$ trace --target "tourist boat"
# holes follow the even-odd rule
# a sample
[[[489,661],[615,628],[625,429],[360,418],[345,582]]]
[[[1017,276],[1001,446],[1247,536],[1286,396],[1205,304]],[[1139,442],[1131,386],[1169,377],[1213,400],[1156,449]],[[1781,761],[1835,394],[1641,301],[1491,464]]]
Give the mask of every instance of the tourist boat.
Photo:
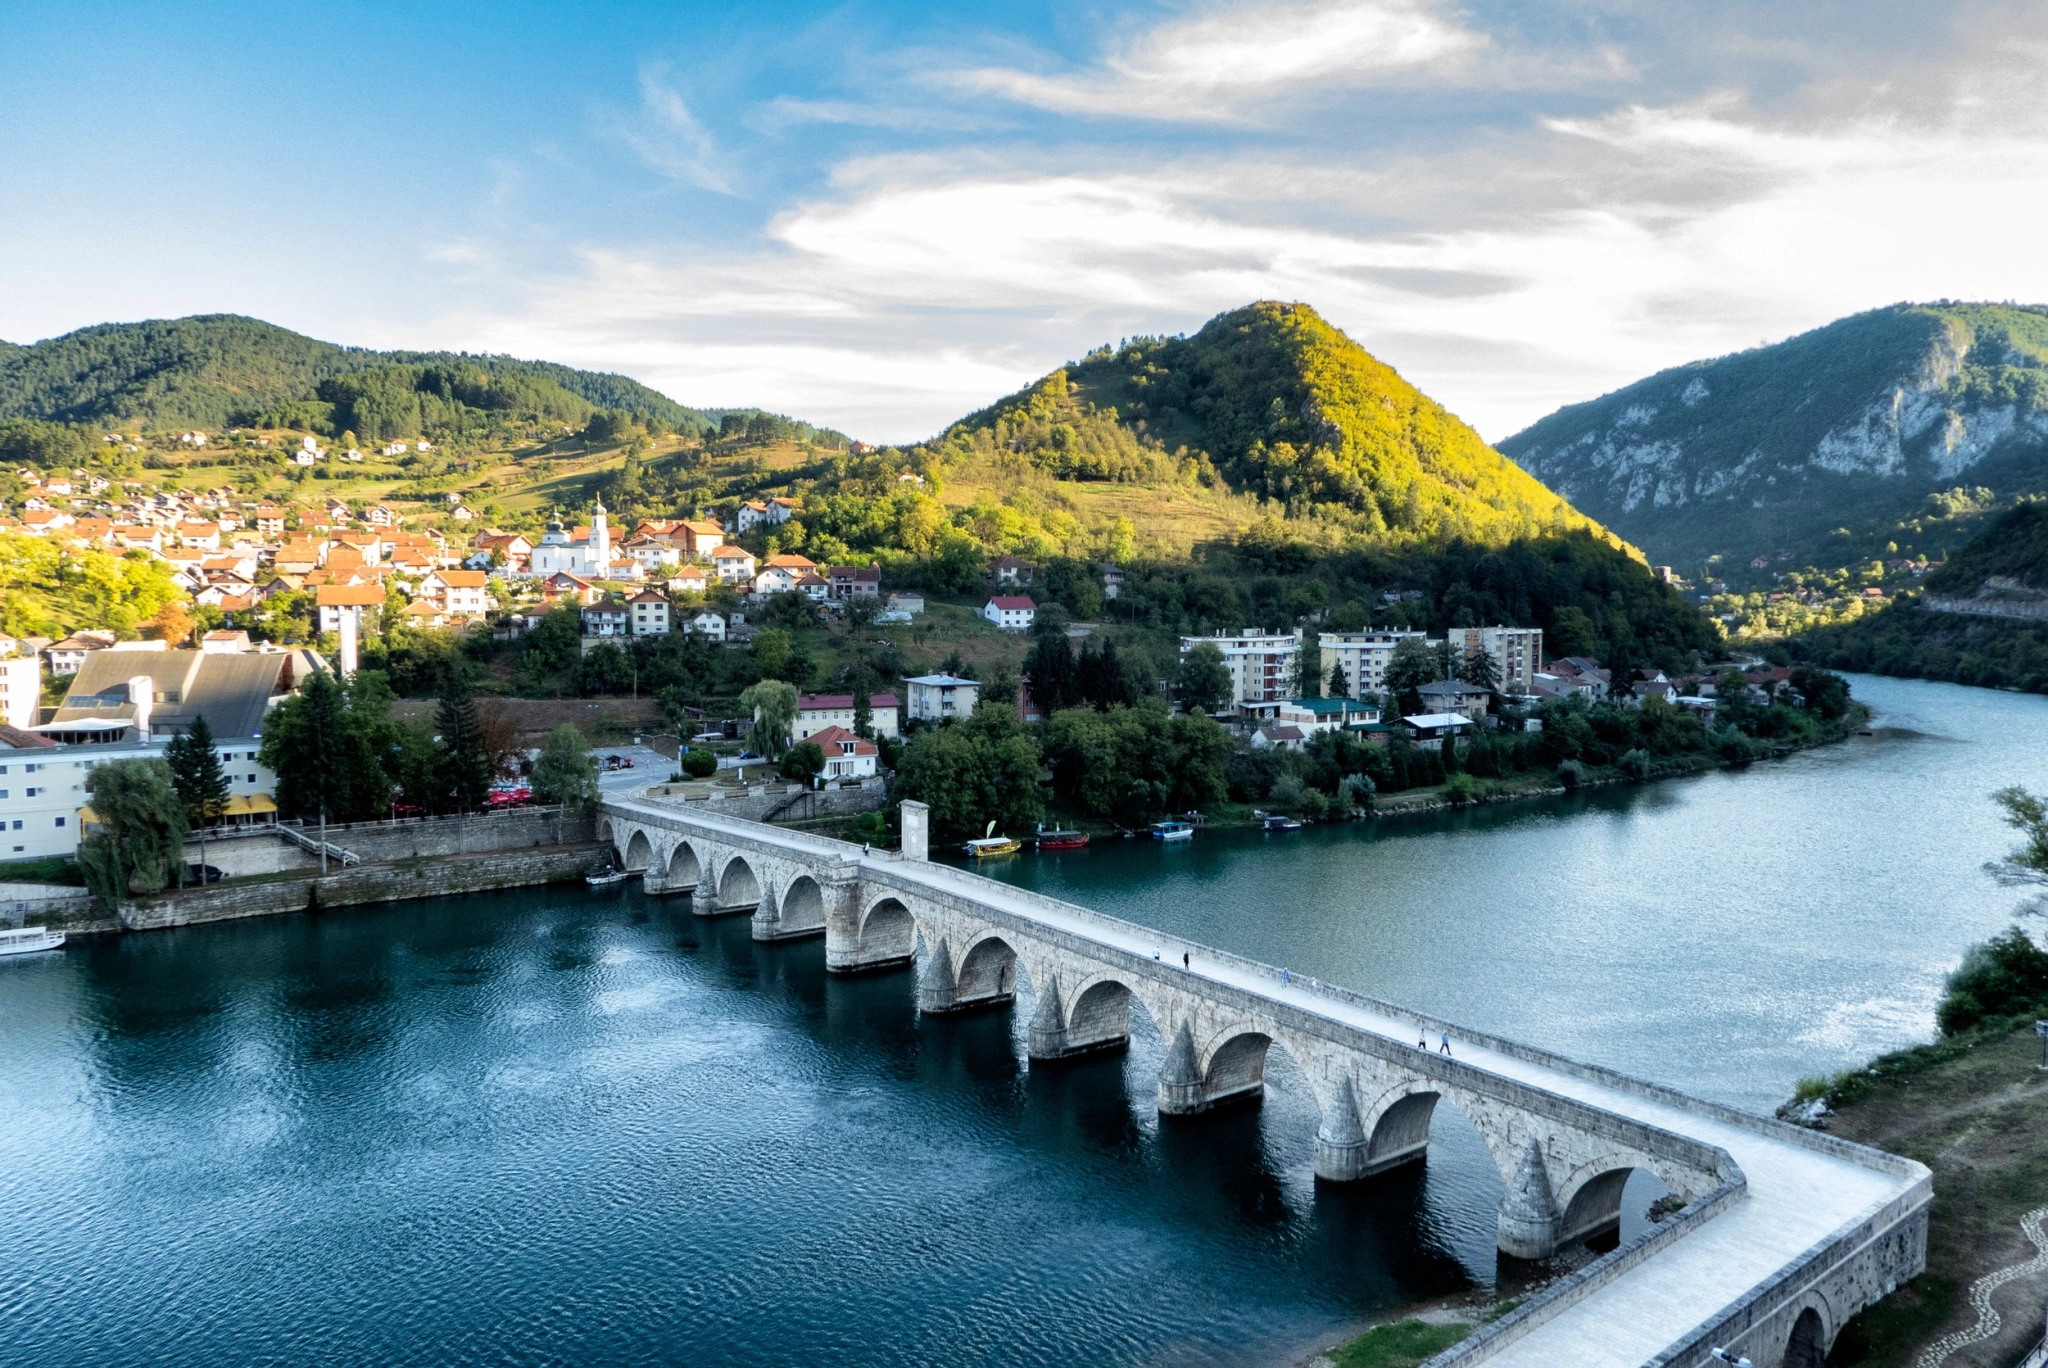
[[[972,839],[964,843],[963,850],[971,858],[979,859],[1012,854],[1021,849],[1021,843],[1013,838],[992,835],[982,838]]]
[[[53,932],[45,927],[36,926],[13,929],[0,929],[0,956],[19,955],[57,949],[65,943],[66,937],[63,933]]]
[[[1268,832],[1283,832],[1300,830],[1304,823],[1299,819],[1279,814],[1265,816],[1262,829]]]
[[[1041,851],[1053,851],[1077,849],[1087,846],[1090,837],[1084,832],[1068,830],[1041,830],[1036,836],[1036,848]]]
[[[1154,839],[1168,842],[1185,841],[1191,840],[1194,833],[1194,826],[1189,822],[1177,820],[1155,822],[1151,827],[1151,832]]]
[[[628,871],[616,868],[609,865],[586,874],[586,884],[595,887],[611,886],[624,882],[629,876]]]

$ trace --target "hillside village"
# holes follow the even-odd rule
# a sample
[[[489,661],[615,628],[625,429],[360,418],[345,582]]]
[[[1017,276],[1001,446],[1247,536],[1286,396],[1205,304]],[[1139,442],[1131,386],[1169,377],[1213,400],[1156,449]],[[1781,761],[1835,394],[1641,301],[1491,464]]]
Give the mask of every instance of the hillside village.
[[[801,512],[795,497],[740,500],[727,517],[649,518],[615,529],[601,500],[579,522],[552,518],[536,538],[449,513],[421,531],[398,506],[330,499],[317,507],[238,500],[232,491],[160,492],[114,504],[103,481],[68,482],[18,472],[34,488],[10,531],[42,542],[157,564],[179,594],[136,631],[86,627],[63,639],[0,637],[1,747],[41,782],[6,785],[6,860],[70,855],[91,815],[81,796],[86,773],[109,760],[157,755],[204,714],[231,791],[216,820],[238,826],[294,816],[262,754],[263,718],[321,674],[347,681],[373,665],[402,680],[404,652],[529,661],[550,649],[583,695],[638,695],[643,677],[664,703],[679,778],[714,783],[750,756],[803,785],[868,784],[896,772],[899,792],[958,787],[960,777],[905,755],[920,730],[980,727],[977,743],[999,742],[1023,729],[1045,738],[1056,804],[1071,818],[1121,816],[1125,804],[1091,797],[1058,752],[1072,712],[1156,708],[1161,723],[1201,721],[1217,738],[1153,809],[1259,803],[1324,817],[1369,809],[1372,793],[1444,786],[1458,802],[1480,795],[1474,775],[1505,783],[1519,771],[1603,759],[1646,773],[1654,755],[1746,753],[1754,738],[1715,724],[1722,693],[1739,677],[1743,709],[1805,704],[1789,669],[1613,672],[1583,653],[1547,658],[1540,627],[1325,630],[1317,613],[1286,629],[1246,628],[1175,637],[1171,664],[1147,660],[1129,635],[1120,661],[1116,633],[1033,598],[1044,567],[1011,553],[987,561],[982,593],[950,606],[887,583],[878,564],[823,564],[771,548],[773,532]],[[956,650],[944,664],[908,664],[877,630],[928,631],[934,608],[1026,648],[1018,668],[974,668]],[[790,644],[807,631],[840,643],[838,691],[800,692],[812,673]],[[738,685],[794,679],[795,709],[770,738]],[[720,677],[719,700],[660,683],[670,641]],[[1542,741],[1546,720],[1601,718],[1628,733],[1620,747]],[[532,749],[500,746],[492,803],[529,801]],[[448,797],[393,778],[391,812],[433,810]],[[1095,594],[1112,609],[1125,586],[1126,567],[1095,563]],[[956,835],[987,820],[986,802],[969,813],[940,805],[939,827]],[[451,684],[448,668],[413,672],[411,683]],[[1647,713],[1658,739],[1643,747],[1640,724],[1614,718]],[[1009,806],[1014,820],[1042,815],[1036,802]],[[1151,738],[1162,755],[1183,741]]]

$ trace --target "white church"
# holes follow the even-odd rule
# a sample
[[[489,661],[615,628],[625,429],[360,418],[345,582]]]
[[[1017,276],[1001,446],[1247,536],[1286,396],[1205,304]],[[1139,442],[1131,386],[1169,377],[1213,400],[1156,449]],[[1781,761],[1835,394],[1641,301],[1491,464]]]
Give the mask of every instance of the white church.
[[[630,557],[614,557],[606,512],[600,499],[594,505],[587,536],[572,536],[559,520],[551,519],[540,541],[531,554],[528,573],[541,578],[564,572],[587,580],[636,579],[641,577],[640,566]]]

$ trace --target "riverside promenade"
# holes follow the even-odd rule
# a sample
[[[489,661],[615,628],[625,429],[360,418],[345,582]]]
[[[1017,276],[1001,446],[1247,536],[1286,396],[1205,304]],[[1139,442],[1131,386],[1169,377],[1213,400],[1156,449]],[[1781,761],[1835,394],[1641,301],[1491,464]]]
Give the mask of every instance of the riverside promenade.
[[[1498,1245],[1511,1258],[1539,1258],[1616,1228],[1623,1185],[1637,1167],[1651,1171],[1685,1204],[1680,1212],[1562,1280],[1432,1362],[1439,1365],[1709,1365],[1716,1347],[1766,1368],[1819,1365],[1846,1320],[1924,1268],[1929,1178],[1921,1165],[1452,1024],[925,859],[924,811],[904,805],[905,851],[889,853],[709,813],[706,805],[610,798],[596,834],[657,893],[689,893],[700,915],[747,914],[760,941],[824,936],[828,968],[846,974],[916,964],[919,1010],[933,1016],[1012,1005],[1028,983],[1032,1068],[1127,1044],[1133,1009],[1144,1010],[1169,1046],[1157,1086],[1161,1117],[1193,1119],[1219,1106],[1257,1102],[1269,1049],[1286,1050],[1310,1084],[1322,1112],[1313,1159],[1320,1180],[1358,1183],[1398,1165],[1426,1161],[1430,1120],[1438,1104],[1463,1112],[1487,1143],[1503,1178]],[[1453,1054],[1416,1046],[1449,1035]]]

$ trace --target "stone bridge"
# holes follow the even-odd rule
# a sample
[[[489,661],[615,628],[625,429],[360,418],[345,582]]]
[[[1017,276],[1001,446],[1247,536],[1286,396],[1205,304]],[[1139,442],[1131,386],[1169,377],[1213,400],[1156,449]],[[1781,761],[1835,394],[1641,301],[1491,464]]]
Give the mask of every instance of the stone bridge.
[[[823,936],[828,969],[853,974],[918,965],[918,1010],[934,1015],[1007,1007],[1029,985],[1028,1052],[1034,1068],[1126,1047],[1139,1009],[1168,1044],[1156,1096],[1163,1118],[1257,1104],[1272,1050],[1284,1051],[1313,1090],[1321,1115],[1312,1161],[1319,1180],[1352,1183],[1425,1158],[1436,1108],[1455,1107],[1483,1137],[1503,1180],[1496,1232],[1503,1255],[1533,1260],[1616,1231],[1628,1177],[1647,1170],[1685,1205],[1678,1214],[1580,1270],[1433,1363],[1707,1365],[1716,1347],[1765,1367],[1818,1365],[1846,1319],[1924,1267],[1928,1172],[1916,1164],[1474,1032],[926,860],[923,808],[904,804],[904,852],[889,853],[646,799],[607,801],[598,832],[652,893],[689,893],[698,915],[749,914],[756,940]]]

